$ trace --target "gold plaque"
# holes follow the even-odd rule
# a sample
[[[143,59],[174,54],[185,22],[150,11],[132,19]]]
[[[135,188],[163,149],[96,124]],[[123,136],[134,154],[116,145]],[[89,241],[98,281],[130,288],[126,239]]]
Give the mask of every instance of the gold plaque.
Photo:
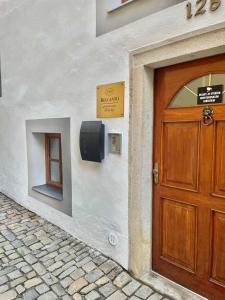
[[[124,115],[124,89],[125,83],[123,82],[118,82],[116,83],[108,84],[97,86],[97,118],[110,118],[123,117]]]

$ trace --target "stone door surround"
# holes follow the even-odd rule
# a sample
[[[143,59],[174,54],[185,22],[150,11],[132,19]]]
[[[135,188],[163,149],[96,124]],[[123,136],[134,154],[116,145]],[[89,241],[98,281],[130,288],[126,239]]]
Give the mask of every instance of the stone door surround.
[[[153,272],[151,265],[152,258],[151,254],[152,242],[151,228],[152,224],[152,151],[153,127],[154,69],[196,59],[223,53],[225,53],[225,29],[220,29],[205,33],[200,33],[190,38],[190,36],[182,36],[175,41],[173,39],[139,49],[130,53],[130,109],[129,132],[129,269],[136,277],[141,278],[146,281],[151,281],[159,291],[164,292],[169,288],[171,297],[178,298],[182,295],[183,299],[204,299],[196,295],[172,282]]]

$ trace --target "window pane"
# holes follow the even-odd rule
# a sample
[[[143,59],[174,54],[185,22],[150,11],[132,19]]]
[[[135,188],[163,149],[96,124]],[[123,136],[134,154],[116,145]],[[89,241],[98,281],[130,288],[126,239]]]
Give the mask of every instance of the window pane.
[[[186,83],[186,87],[192,91],[196,94],[198,93],[198,88],[201,87],[205,87],[211,85],[211,81],[210,76],[211,76],[210,74],[208,75],[197,78],[193,80],[187,84]]]
[[[225,74],[212,74],[212,85],[215,85],[220,84],[224,85],[224,89],[225,87]]]
[[[183,88],[182,88],[176,95],[173,99],[169,105],[169,107],[180,107],[193,106],[197,104],[197,96],[189,92],[187,89]]]
[[[216,85],[223,85],[223,86],[225,90],[225,74],[208,74],[208,75],[197,78],[191,81],[181,88],[178,92],[173,98],[169,105],[170,108],[180,107],[184,107],[193,106],[197,105],[198,93],[198,88]],[[225,91],[223,94],[223,101],[221,102],[225,103]]]
[[[59,139],[57,138],[50,138],[50,158],[53,159],[57,159],[61,158],[59,156]]]
[[[59,162],[51,161],[50,164],[50,173],[51,181],[54,182],[60,182],[60,173]]]

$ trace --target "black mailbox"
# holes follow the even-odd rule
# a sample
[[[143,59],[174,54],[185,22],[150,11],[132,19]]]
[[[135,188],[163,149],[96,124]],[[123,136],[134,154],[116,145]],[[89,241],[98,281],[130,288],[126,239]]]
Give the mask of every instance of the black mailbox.
[[[80,133],[80,149],[82,160],[92,161],[95,162],[101,162],[104,157],[104,145],[105,127],[103,123],[102,125],[102,121],[83,121],[81,126]]]

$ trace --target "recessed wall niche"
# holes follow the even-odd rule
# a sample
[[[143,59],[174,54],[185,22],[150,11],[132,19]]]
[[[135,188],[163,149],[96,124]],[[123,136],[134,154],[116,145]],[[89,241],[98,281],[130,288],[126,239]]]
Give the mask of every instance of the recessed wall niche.
[[[170,0],[164,1],[154,0],[148,1],[150,0],[129,0],[125,1],[121,0],[96,0],[96,36],[99,36],[123,26],[154,13],[181,2],[185,0]]]
[[[72,217],[72,195],[71,172],[71,162],[70,139],[70,118],[55,118],[51,119],[26,120],[27,143],[28,175],[28,194],[34,198],[39,200]]]

